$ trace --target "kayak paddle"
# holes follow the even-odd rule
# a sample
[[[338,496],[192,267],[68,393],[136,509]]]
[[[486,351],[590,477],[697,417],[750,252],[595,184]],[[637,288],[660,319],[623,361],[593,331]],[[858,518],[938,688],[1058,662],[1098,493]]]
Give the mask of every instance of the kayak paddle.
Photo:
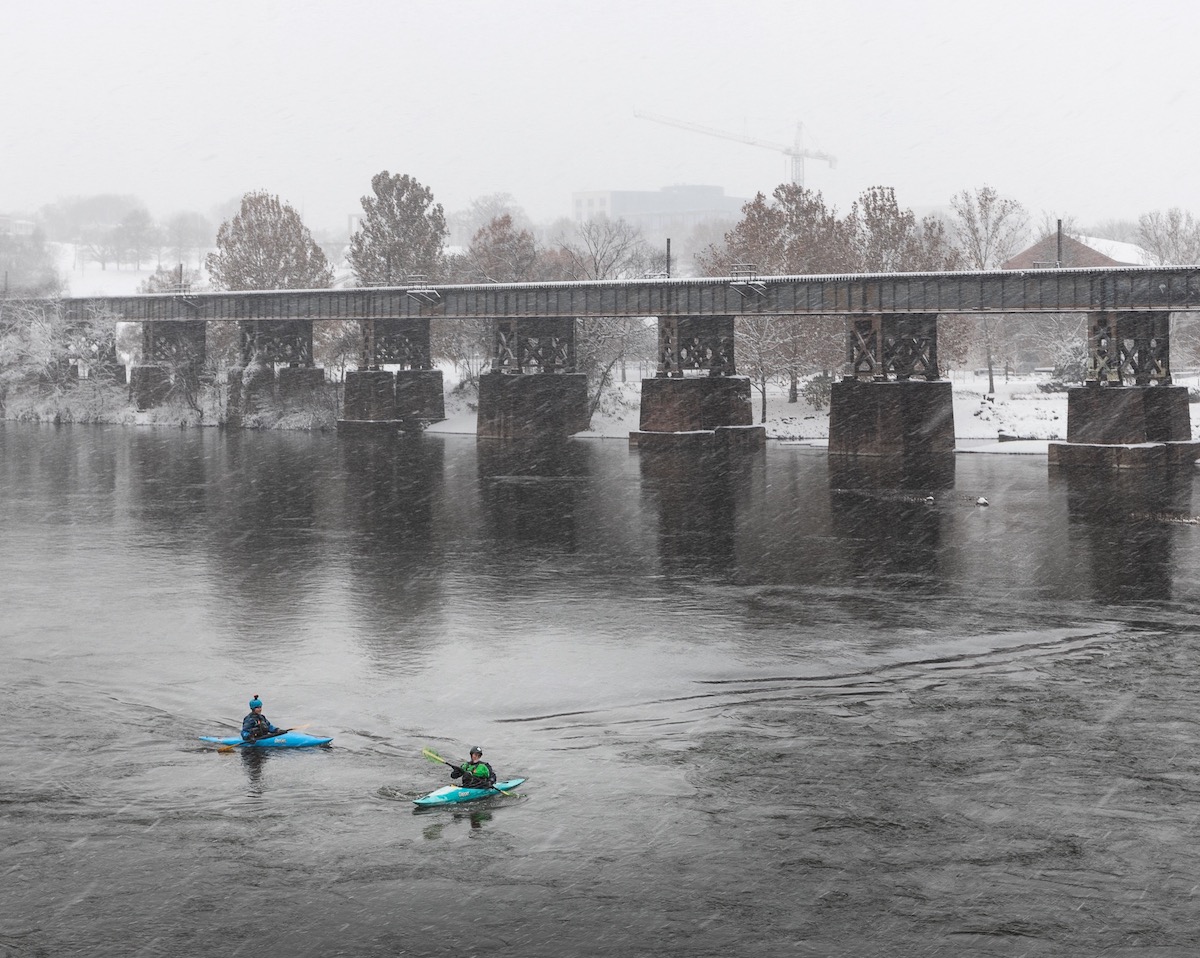
[[[439,762],[449,766],[453,769],[461,771],[459,767],[445,759],[429,748],[425,748],[421,751],[425,757],[432,761]],[[516,793],[503,789],[494,784],[489,787],[507,796],[516,797]]]
[[[240,746],[252,744],[261,741],[279,736],[291,731],[295,731],[305,729],[310,727],[311,722],[300,726],[284,729],[279,732],[253,739],[243,740],[233,744],[220,746],[217,751],[220,752],[228,752]]]

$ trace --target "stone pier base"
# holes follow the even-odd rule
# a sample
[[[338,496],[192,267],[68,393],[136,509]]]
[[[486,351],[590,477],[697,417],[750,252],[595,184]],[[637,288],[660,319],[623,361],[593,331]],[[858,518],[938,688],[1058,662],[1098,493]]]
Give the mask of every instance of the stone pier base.
[[[1092,469],[1150,469],[1159,470],[1191,468],[1194,462],[1200,458],[1200,441],[1131,444],[1052,442],[1048,444],[1048,462],[1050,466],[1067,467],[1084,467]]]
[[[844,380],[832,384],[828,448],[831,455],[895,456],[906,457],[915,454],[938,454],[952,452],[955,447],[952,386],[950,382],[918,380],[875,382]]]
[[[642,380],[639,426],[642,433],[684,433],[698,431],[709,431],[732,426],[752,426],[753,420],[750,379],[743,376],[724,377],[674,378],[660,377]]]
[[[346,374],[342,418],[338,422],[339,431],[362,433],[366,432],[420,429],[422,423],[445,420],[443,377],[441,370],[402,370],[395,372],[369,369],[352,371]]]
[[[441,370],[408,369],[397,371],[395,379],[395,413],[397,418],[406,422],[434,422],[446,419],[444,397],[443,374]]]
[[[514,439],[564,437],[586,430],[589,425],[587,380],[584,374],[509,374],[493,372],[480,375],[477,436],[481,438]]]
[[[393,422],[395,418],[394,372],[385,370],[350,370],[345,374],[343,401],[343,419],[353,422]]]
[[[1192,441],[1187,388],[1174,386],[1108,386],[1090,385],[1068,389],[1067,442],[1051,442],[1048,447],[1048,462],[1052,466],[1104,469],[1172,469],[1191,466],[1200,456],[1200,443]]]
[[[1132,444],[1174,442],[1189,442],[1191,438],[1190,413],[1186,388],[1181,386],[1083,386],[1068,389],[1067,442],[1089,444]]]
[[[765,445],[765,427],[753,425],[753,410],[750,380],[745,376],[679,378],[659,377],[642,380],[639,430],[629,435],[630,446],[647,449],[695,448],[758,449]]]

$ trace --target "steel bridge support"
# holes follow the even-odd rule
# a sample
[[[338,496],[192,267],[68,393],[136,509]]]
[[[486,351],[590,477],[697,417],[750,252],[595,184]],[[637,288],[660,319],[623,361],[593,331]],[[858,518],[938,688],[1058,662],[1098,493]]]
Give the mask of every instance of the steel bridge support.
[[[1110,312],[1088,313],[1088,364],[1086,385],[1068,389],[1067,442],[1050,444],[1049,464],[1121,467],[1152,467],[1192,463],[1200,454],[1200,444],[1192,442],[1189,404],[1186,388],[1172,385],[1169,355],[1169,312]]]
[[[630,443],[639,446],[668,446],[677,444],[715,441],[720,444],[758,448],[765,444],[765,427],[754,426],[750,379],[736,374],[733,316],[661,317],[658,323],[658,364],[655,378],[642,381],[639,431],[631,434]]]
[[[206,324],[203,320],[175,322],[143,322],[142,327],[142,353],[143,363],[130,369],[129,398],[137,410],[143,411],[165,403],[173,384],[198,386],[205,360]]]
[[[847,321],[847,349],[850,374],[832,386],[830,411],[829,446],[830,455],[900,456],[952,454],[955,448],[952,389],[950,382],[940,380],[937,358],[937,314],[878,314],[850,316]]]
[[[503,439],[562,438],[587,429],[590,421],[586,375],[576,372],[576,320],[572,317],[515,318],[495,319],[491,371],[480,375],[476,437]]]
[[[398,429],[419,428],[420,424],[445,419],[443,380],[442,371],[433,368],[429,318],[370,318],[362,321],[363,349],[360,368],[346,373],[343,403],[343,417],[338,424],[339,431],[361,431],[381,428]],[[384,364],[400,366],[396,371],[383,369]]]

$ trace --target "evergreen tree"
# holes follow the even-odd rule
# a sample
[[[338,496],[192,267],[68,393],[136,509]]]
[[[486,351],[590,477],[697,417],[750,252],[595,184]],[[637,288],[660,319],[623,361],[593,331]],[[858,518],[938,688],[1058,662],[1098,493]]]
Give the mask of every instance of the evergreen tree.
[[[304,289],[327,288],[332,284],[333,275],[327,259],[296,211],[277,197],[262,191],[244,194],[239,212],[219,228],[216,241],[217,250],[206,257],[207,269],[216,288],[230,290]]]
[[[391,175],[385,170],[372,177],[373,195],[362,197],[361,202],[365,215],[358,230],[352,235],[347,258],[359,283],[365,286],[389,286],[404,285],[419,275],[426,281],[438,281],[443,277],[444,257],[443,243],[447,233],[443,205],[434,203],[432,191],[407,174]]]

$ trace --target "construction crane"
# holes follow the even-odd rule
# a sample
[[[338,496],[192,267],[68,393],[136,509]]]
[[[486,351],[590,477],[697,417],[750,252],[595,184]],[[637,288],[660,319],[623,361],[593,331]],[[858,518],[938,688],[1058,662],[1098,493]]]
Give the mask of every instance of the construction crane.
[[[635,111],[635,116],[664,124],[735,141],[775,150],[790,158],[792,183],[803,187],[805,179],[805,159],[821,160],[828,163],[831,169],[836,167],[836,157],[824,152],[805,149],[802,142],[803,125],[798,122],[795,143],[790,146],[778,144],[753,137],[735,134],[693,123],[646,112]]]

